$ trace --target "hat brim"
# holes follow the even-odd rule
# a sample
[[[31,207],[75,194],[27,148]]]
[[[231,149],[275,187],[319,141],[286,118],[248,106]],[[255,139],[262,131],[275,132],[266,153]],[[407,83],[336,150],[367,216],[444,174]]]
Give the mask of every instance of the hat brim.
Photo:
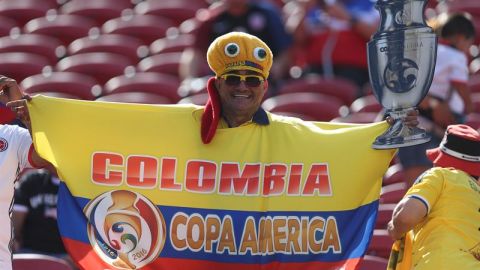
[[[460,159],[452,156],[445,153],[439,148],[433,148],[435,149],[430,149],[426,151],[427,158],[432,161],[435,166],[442,167],[452,167],[463,171],[471,175],[480,176],[480,163]]]

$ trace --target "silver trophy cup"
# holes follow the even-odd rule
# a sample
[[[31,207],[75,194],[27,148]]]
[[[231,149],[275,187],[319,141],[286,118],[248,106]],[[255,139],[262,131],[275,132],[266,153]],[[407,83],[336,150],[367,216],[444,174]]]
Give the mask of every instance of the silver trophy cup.
[[[368,62],[370,79],[375,96],[395,122],[385,133],[376,138],[372,148],[379,149],[386,149],[409,146],[428,142],[430,138],[425,131],[419,128],[412,128],[404,125],[401,119],[410,110],[414,110],[428,92],[433,78],[436,59],[437,39],[436,35],[431,28],[426,25],[424,14],[426,0],[378,0],[376,6],[381,16],[381,23],[379,29],[368,43]]]

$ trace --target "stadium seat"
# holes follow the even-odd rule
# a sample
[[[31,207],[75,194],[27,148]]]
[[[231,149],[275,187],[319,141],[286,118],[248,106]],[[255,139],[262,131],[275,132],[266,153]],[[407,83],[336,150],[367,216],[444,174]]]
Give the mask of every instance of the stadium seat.
[[[20,86],[26,93],[33,94],[41,92],[51,92],[70,95],[86,100],[93,100],[102,93],[101,88],[95,79],[89,76],[82,74],[70,72],[53,72],[47,75],[41,74],[28,77],[20,83]]]
[[[388,260],[385,258],[369,255],[365,255],[361,261],[359,267],[357,267],[357,270],[387,270]]]
[[[383,178],[382,185],[390,185],[390,184],[406,182],[405,175],[405,173],[401,164],[400,163],[396,163],[396,164],[390,166],[387,170]]]
[[[156,0],[147,0],[141,2],[135,6],[135,12],[138,14],[143,14],[154,15],[163,17],[168,18],[173,21],[175,25],[179,25],[186,20],[194,17],[198,9],[207,7],[204,5],[200,5],[199,2],[190,1],[174,0],[164,0],[160,1]]]
[[[171,102],[170,98],[157,94],[152,93],[140,92],[124,92],[120,93],[115,93],[103,96],[96,99],[96,101],[111,102],[131,103],[154,104],[170,104]]]
[[[468,81],[468,85],[472,93],[480,93],[480,72],[472,75],[471,74]]]
[[[166,30],[175,25],[171,20],[152,15],[145,15],[133,14],[131,15],[125,15],[121,17],[112,19],[106,22],[102,25],[102,29],[103,33],[118,34],[123,34],[133,36],[138,38],[142,40],[147,44],[149,44],[155,40],[166,36]]]
[[[397,203],[402,199],[405,194],[407,190],[407,184],[404,182],[398,182],[400,183],[395,183],[387,185],[384,185],[381,190],[380,200],[380,203],[384,204],[388,203],[392,203],[396,204]]]
[[[476,93],[471,93],[471,98],[473,105],[473,111],[477,113],[480,113],[480,92],[474,92]]]
[[[344,105],[342,101],[335,97],[317,93],[289,93],[268,98],[263,102],[262,107],[268,111],[273,112],[288,112],[300,114],[308,116],[317,121],[329,121],[334,118],[340,116],[340,108]]]
[[[32,75],[41,73],[43,68],[49,65],[49,61],[46,57],[39,55],[30,53],[16,52],[11,52],[9,53],[0,53],[0,74],[10,77],[14,79],[18,82],[22,81],[25,78]]]
[[[59,40],[55,38],[49,36],[36,34],[22,34],[20,35],[14,35],[2,37],[0,39],[0,53],[9,52],[21,52],[32,53],[46,57],[49,61],[49,65],[54,65],[60,57],[62,57],[65,53],[65,48]]]
[[[11,18],[16,21],[19,25],[23,26],[29,21],[33,19],[45,16],[48,10],[57,8],[57,5],[55,1],[43,0],[17,0],[11,1],[0,1],[0,16],[3,16]]]
[[[96,21],[100,25],[111,19],[116,18],[121,16],[123,10],[133,8],[131,1],[109,0],[94,1],[88,0],[70,0],[63,5],[60,9],[60,12],[64,14],[71,14],[78,15],[90,18]]]
[[[12,29],[18,27],[18,23],[12,19],[4,16],[0,16],[0,36],[5,36],[9,35]]]
[[[379,204],[378,212],[376,221],[375,226],[376,229],[386,229],[387,227],[388,222],[391,220],[393,211],[396,205],[397,204],[392,203],[389,203],[385,204]]]
[[[152,55],[156,54],[172,52],[181,52],[185,49],[193,45],[194,39],[193,35],[187,34],[181,34],[171,37],[169,36],[155,40],[149,47],[150,52]]]
[[[178,92],[181,97],[184,97],[198,94],[203,93],[207,93],[206,85],[209,78],[205,77],[199,77],[197,78],[189,78],[182,80],[182,81],[178,89]]]
[[[332,119],[331,122],[346,123],[357,123],[355,124],[374,123],[377,118],[378,114],[373,112],[356,112],[358,113],[353,113],[346,115],[348,116],[339,117]]]
[[[24,30],[27,33],[43,34],[55,37],[62,41],[66,45],[76,39],[82,37],[87,36],[90,29],[96,26],[96,22],[88,18],[76,15],[60,14],[55,14],[53,15],[49,15],[45,17],[37,18],[30,21],[25,25]]]
[[[13,254],[13,269],[18,270],[33,270],[37,269],[60,270],[74,270],[65,260],[51,256],[47,255],[37,254]]]
[[[129,58],[133,63],[137,63],[140,57],[146,56],[148,53],[148,49],[141,40],[130,36],[115,34],[105,34],[101,35],[83,37],[74,41],[69,45],[67,50],[70,55],[73,55],[81,53],[100,52],[107,52],[120,54],[124,56]],[[140,52],[143,46],[145,50],[143,56]]]
[[[353,102],[350,106],[350,112],[354,113],[357,112],[374,112],[378,113],[382,110],[382,106],[378,101],[374,95],[367,95],[358,98],[353,101]]]
[[[178,104],[190,104],[201,105],[201,106],[205,105],[208,100],[208,94],[206,93],[200,93],[198,94],[192,95],[181,99],[181,100],[178,101]]]
[[[64,58],[57,63],[56,68],[57,71],[77,72],[89,75],[93,77],[101,84],[103,84],[111,78],[118,76],[124,73],[125,69],[133,64],[133,62],[125,56],[118,54],[98,52],[93,52],[91,53],[83,53],[70,56]]]
[[[173,52],[171,53],[164,53],[150,56],[140,61],[137,66],[138,69],[143,72],[156,72],[168,74],[173,75],[179,77],[180,60],[183,53],[177,52]]]
[[[375,229],[369,246],[367,250],[367,254],[370,255],[377,256],[383,258],[388,259],[393,244],[393,240],[388,234],[387,230],[385,229]]]
[[[346,105],[350,105],[355,99],[357,94],[357,86],[350,82],[344,79],[336,78],[325,78],[321,76],[317,75],[311,75],[304,78],[302,78],[288,81],[282,86],[278,89],[278,94],[293,93],[308,92],[315,93],[319,93],[336,97],[343,101]]]
[[[170,75],[151,72],[141,72],[131,75],[123,75],[112,78],[104,85],[104,91],[106,95],[114,93],[129,92],[144,92],[157,94],[168,97],[170,99],[170,103],[177,103],[180,98],[178,94],[179,80],[175,77]]]

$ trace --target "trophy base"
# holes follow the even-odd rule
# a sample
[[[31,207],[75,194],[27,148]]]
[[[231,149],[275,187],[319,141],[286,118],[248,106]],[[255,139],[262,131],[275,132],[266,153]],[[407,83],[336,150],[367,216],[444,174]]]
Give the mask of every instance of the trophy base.
[[[377,149],[391,149],[416,145],[425,143],[430,141],[431,137],[427,134],[425,130],[415,127],[409,127],[405,126],[401,120],[397,119],[393,125],[383,134],[376,138],[375,142],[372,144],[372,148]]]

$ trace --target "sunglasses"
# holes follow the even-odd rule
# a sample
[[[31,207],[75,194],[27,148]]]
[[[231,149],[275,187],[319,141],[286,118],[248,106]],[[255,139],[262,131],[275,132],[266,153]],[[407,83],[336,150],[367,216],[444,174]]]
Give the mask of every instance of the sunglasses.
[[[265,79],[261,76],[257,75],[250,75],[230,74],[225,74],[219,77],[223,79],[227,85],[232,86],[236,86],[240,85],[241,81],[243,81],[247,87],[258,87],[264,80]]]

